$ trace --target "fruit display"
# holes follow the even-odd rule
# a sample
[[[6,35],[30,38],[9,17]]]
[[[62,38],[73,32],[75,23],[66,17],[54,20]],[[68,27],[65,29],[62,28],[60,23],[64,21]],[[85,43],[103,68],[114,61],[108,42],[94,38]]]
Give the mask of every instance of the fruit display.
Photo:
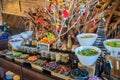
[[[37,56],[30,56],[26,59],[29,61],[34,61],[38,59]]]
[[[88,80],[89,76],[88,71],[84,70],[86,69],[80,68],[75,68],[77,69],[73,69],[71,72],[71,76],[76,79],[81,80]]]
[[[19,58],[21,59],[25,59],[30,55],[26,54],[22,54],[22,56],[21,54]]]
[[[53,70],[60,64],[58,64],[55,62],[49,62],[45,63],[44,67],[49,70]]]
[[[13,56],[16,57],[18,57],[23,53],[19,52],[13,52]]]
[[[46,62],[46,60],[40,60],[40,59],[34,62],[34,64],[36,64],[40,66],[43,66]]]
[[[58,66],[55,70],[57,73],[65,75],[68,75],[70,71],[70,67],[66,66]]]
[[[83,49],[85,50],[80,50],[82,51],[78,50],[78,54],[85,56],[93,56],[99,53],[97,52],[99,51],[97,51],[93,49]]]
[[[55,40],[55,35],[51,34],[53,33],[47,32],[49,33],[45,36],[47,37],[44,37],[44,38],[40,40],[40,42],[45,43],[53,43],[56,39]]]

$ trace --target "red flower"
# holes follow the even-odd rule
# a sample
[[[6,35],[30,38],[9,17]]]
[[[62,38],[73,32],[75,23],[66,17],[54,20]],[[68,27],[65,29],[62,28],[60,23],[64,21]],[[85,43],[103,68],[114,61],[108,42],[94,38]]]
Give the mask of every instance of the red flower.
[[[38,21],[38,22],[42,24],[44,22],[43,18],[39,18]]]
[[[64,10],[63,12],[63,16],[64,18],[68,18],[69,14],[67,10]]]
[[[56,4],[57,6],[58,4],[58,0],[55,0]]]
[[[59,26],[61,25],[57,26],[57,31],[60,31],[61,30],[61,26]]]
[[[95,19],[93,19],[92,22],[92,28],[96,27],[95,26]]]

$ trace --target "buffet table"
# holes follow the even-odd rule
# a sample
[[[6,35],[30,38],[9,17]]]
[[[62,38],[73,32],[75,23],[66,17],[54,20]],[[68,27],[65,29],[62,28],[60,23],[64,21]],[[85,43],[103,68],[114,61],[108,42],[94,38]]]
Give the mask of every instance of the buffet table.
[[[21,69],[21,66],[10,61],[0,58],[0,67],[2,67],[13,72],[22,76],[24,77],[22,77],[23,79],[21,80],[53,80],[57,79],[60,80],[58,78],[52,77],[46,74],[46,75],[42,73],[33,71],[33,70],[28,68],[22,67]]]

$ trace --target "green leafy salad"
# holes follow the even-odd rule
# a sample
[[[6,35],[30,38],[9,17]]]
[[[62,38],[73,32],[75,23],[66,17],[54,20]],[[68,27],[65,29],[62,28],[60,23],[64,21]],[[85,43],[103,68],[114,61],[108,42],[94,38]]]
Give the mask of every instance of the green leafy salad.
[[[80,38],[92,38],[96,36],[91,35],[86,35],[88,36],[83,36]]]
[[[85,49],[80,51],[79,49],[78,54],[85,56],[93,56],[99,53],[97,52],[99,51],[97,51],[93,49]]]
[[[112,42],[106,42],[105,44],[112,47],[116,47],[120,48],[120,41],[114,41]]]

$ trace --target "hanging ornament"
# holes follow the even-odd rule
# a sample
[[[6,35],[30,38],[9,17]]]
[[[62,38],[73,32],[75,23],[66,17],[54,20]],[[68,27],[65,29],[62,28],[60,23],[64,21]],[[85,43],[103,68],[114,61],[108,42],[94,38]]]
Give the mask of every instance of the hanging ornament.
[[[61,29],[61,25],[58,25],[57,28],[58,33]]]
[[[81,4],[80,7],[80,9],[83,9],[85,6],[85,4]]]
[[[80,12],[79,10],[80,16],[84,16],[83,15],[85,12],[85,8],[84,10],[85,4],[80,4]]]
[[[56,5],[58,5],[58,0],[55,0]]]
[[[52,3],[50,3],[48,7],[48,10],[51,11],[51,7]]]
[[[93,19],[92,22],[92,26],[94,29],[95,25],[95,19]]]
[[[89,16],[90,12],[91,11],[86,11],[85,14],[86,18]]]
[[[44,21],[43,18],[39,18],[38,21],[41,25]]]
[[[67,10],[65,10],[67,9],[63,10],[63,16],[65,20],[68,18],[69,14]]]
[[[85,9],[80,9],[79,14],[80,12],[80,16],[83,16],[84,12],[85,14]]]

